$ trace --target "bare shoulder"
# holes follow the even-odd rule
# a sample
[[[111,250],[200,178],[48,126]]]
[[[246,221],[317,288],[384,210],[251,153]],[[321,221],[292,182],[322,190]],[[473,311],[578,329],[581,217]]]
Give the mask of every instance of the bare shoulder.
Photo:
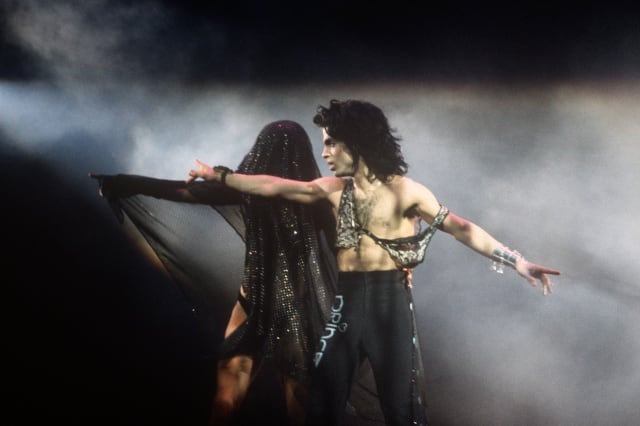
[[[345,183],[345,179],[339,177],[331,176],[322,177],[318,178],[313,181],[320,189],[327,193],[341,192],[344,187]]]
[[[414,211],[424,218],[433,218],[439,210],[439,204],[435,196],[430,189],[423,184],[405,176],[395,176],[391,183],[399,197],[403,206],[406,211]]]
[[[434,196],[430,189],[423,184],[416,181],[411,178],[404,176],[395,176],[390,183],[394,188],[394,190],[404,198],[410,199],[414,199],[419,198],[426,196]]]
[[[342,192],[345,185],[345,179],[343,178],[332,176],[325,177],[321,177],[313,181],[319,193],[321,193],[321,198],[324,198],[330,201],[330,202],[336,209],[339,204]]]

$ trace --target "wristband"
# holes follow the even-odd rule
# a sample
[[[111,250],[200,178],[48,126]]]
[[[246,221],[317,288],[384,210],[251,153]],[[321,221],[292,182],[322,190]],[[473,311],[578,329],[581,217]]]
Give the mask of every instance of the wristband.
[[[224,185],[226,185],[226,178],[228,174],[233,174],[233,170],[225,166],[216,166],[212,168],[216,173],[220,173],[220,182]]]
[[[494,260],[493,260],[491,268],[494,271],[501,274],[504,272],[504,266],[505,264],[514,268],[517,261],[523,257],[519,252],[502,245],[496,248],[495,248],[492,254]]]

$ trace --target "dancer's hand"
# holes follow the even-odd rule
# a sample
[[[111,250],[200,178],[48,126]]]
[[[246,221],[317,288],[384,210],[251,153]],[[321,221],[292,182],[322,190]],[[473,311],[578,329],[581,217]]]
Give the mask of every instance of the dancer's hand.
[[[554,284],[548,275],[560,275],[560,271],[546,267],[530,262],[523,258],[518,261],[515,266],[516,271],[523,277],[533,286],[537,286],[539,280],[542,285],[542,294],[546,296],[551,293]]]
[[[195,161],[197,168],[189,170],[189,177],[186,181],[187,184],[189,184],[196,180],[197,178],[201,178],[205,180],[220,180],[216,178],[216,173],[213,168],[197,159]]]

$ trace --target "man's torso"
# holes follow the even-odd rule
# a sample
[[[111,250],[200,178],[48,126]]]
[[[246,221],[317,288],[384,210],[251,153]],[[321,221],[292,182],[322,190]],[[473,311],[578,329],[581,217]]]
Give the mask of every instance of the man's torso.
[[[396,177],[389,183],[380,183],[367,188],[353,187],[353,215],[355,220],[360,227],[366,229],[379,238],[391,240],[415,235],[418,218],[411,211],[411,206],[404,202],[402,177]],[[365,233],[359,232],[357,236],[357,244],[353,247],[339,247],[337,258],[339,271],[374,271],[399,269],[397,265],[388,252]],[[340,199],[343,195],[341,190],[339,195],[332,200],[337,214],[340,207]],[[337,217],[338,222],[341,217]]]

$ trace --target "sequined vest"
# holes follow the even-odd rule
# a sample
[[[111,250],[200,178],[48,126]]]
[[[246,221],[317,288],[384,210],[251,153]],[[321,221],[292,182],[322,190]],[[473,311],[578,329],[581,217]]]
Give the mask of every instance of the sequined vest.
[[[439,211],[431,225],[412,236],[394,239],[386,239],[380,238],[361,226],[358,222],[355,212],[354,185],[353,179],[347,179],[342,193],[338,211],[337,231],[336,248],[350,248],[357,247],[362,234],[369,236],[380,246],[387,251],[399,268],[404,269],[411,269],[423,262],[429,242],[437,229],[442,223],[449,212],[445,206],[441,206]]]

